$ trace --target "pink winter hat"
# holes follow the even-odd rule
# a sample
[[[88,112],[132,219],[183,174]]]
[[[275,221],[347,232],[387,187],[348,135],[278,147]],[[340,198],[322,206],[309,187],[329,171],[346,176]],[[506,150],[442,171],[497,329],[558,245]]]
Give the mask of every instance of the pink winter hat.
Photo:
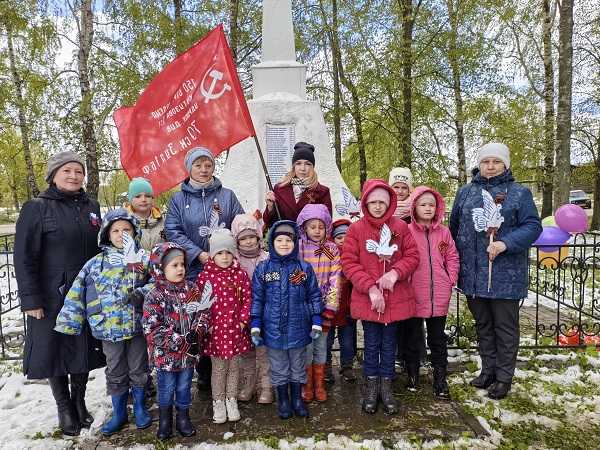
[[[390,193],[385,189],[381,187],[377,187],[370,192],[367,197],[366,202],[367,203],[375,201],[381,201],[385,203],[389,208],[390,202]]]

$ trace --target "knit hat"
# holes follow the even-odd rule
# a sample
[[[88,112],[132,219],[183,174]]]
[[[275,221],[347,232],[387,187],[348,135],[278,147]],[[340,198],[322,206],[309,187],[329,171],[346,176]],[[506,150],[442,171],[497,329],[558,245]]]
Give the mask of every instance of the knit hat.
[[[212,259],[219,252],[224,250],[230,253],[235,256],[237,256],[237,247],[235,239],[231,233],[228,229],[219,229],[214,231],[211,235],[209,239],[209,254]]]
[[[179,256],[183,256],[185,261],[185,254],[182,250],[175,248],[172,249],[168,250],[163,257],[161,262],[163,269],[174,259]]]
[[[403,167],[395,167],[390,171],[389,178],[389,185],[392,186],[396,183],[403,183],[408,186],[410,191],[414,190],[413,189],[412,180],[412,174],[409,168]]]
[[[381,201],[385,203],[389,208],[390,202],[390,193],[385,189],[381,187],[377,187],[369,193],[365,203],[376,201]]]
[[[129,184],[128,191],[128,200],[131,202],[138,194],[145,193],[154,196],[153,189],[151,183],[146,179],[142,177],[136,177],[131,180]]]
[[[306,160],[312,163],[313,167],[315,164],[315,159],[314,155],[315,147],[311,144],[304,142],[297,142],[294,147],[294,152],[292,160],[292,164],[299,160]]]
[[[510,169],[510,156],[508,147],[504,144],[500,143],[488,143],[481,147],[479,150],[477,158],[477,165],[479,166],[482,160],[489,157],[495,157],[503,161],[506,169]]]
[[[331,237],[334,238],[340,235],[345,234],[347,233],[348,229],[351,224],[351,221],[347,219],[339,219],[332,224],[332,228]]]
[[[293,240],[294,240],[295,236],[295,231],[294,227],[288,224],[282,224],[273,229],[272,233],[273,235],[272,240],[276,239],[279,235],[285,235],[289,237]]]
[[[85,167],[84,160],[80,156],[74,152],[70,151],[65,151],[56,154],[52,156],[48,159],[47,165],[46,180],[48,184],[51,184],[56,173],[59,168],[71,162],[79,163],[82,167],[85,175]]]
[[[204,156],[210,159],[214,165],[215,162],[214,157],[211,151],[204,147],[196,147],[189,150],[186,155],[184,161],[185,166],[188,172],[191,172],[191,169],[194,162],[197,159]]]

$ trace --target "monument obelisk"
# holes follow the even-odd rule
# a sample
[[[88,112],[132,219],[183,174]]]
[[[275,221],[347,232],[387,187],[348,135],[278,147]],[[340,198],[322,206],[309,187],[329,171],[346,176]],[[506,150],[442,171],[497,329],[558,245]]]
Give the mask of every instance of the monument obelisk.
[[[277,183],[290,168],[294,144],[299,141],[309,142],[315,146],[315,168],[322,184],[329,187],[336,216],[335,204],[343,204],[342,188],[347,188],[335,163],[334,155],[331,149],[323,114],[319,102],[306,100],[306,66],[296,61],[293,26],[290,0],[263,0],[262,55],[260,63],[252,67],[253,83],[253,99],[248,102],[250,112],[273,183]],[[224,185],[234,191],[246,211],[251,213],[256,209],[264,210],[264,199],[267,187],[254,140],[249,138],[234,146],[229,153],[221,178]]]

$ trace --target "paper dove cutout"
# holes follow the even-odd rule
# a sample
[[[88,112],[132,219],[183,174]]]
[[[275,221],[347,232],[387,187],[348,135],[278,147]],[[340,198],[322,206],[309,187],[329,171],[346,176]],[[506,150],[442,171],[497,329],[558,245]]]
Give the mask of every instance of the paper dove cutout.
[[[473,208],[472,213],[475,231],[479,232],[486,231],[488,233],[499,229],[505,218],[501,214],[502,204],[496,204],[490,193],[482,188],[483,208]]]
[[[185,306],[186,311],[190,314],[209,309],[215,301],[215,297],[212,296],[213,290],[212,285],[208,280],[204,286],[200,301],[198,302],[196,301],[187,303]]]
[[[392,233],[387,224],[384,224],[381,230],[379,243],[369,239],[366,242],[366,248],[368,252],[372,253],[376,253],[379,257],[383,258],[392,256],[394,252],[398,250],[397,244],[389,245],[392,237]]]
[[[199,233],[201,237],[205,237],[210,236],[215,229],[225,228],[225,222],[219,223],[219,212],[215,207],[211,208],[211,212],[208,226],[203,225],[199,227]]]
[[[350,191],[346,188],[342,186],[341,190],[344,202],[344,204],[336,204],[336,210],[340,215],[345,216],[349,216],[352,218],[356,217],[357,219],[360,215],[361,210],[360,207],[360,202],[356,200]]]
[[[142,263],[143,257],[145,253],[144,249],[141,249],[136,252],[135,247],[135,240],[127,232],[123,232],[122,236],[123,246],[123,253],[119,252],[111,252],[108,256],[109,263],[113,265],[120,265],[125,264],[128,266],[135,266]]]

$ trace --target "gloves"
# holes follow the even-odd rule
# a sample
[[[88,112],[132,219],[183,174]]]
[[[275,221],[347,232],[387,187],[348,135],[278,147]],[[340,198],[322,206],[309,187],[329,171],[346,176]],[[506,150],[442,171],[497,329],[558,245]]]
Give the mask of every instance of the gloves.
[[[260,335],[260,329],[258,328],[252,328],[251,333],[251,340],[255,347],[259,347],[263,345],[263,339]]]
[[[144,295],[141,291],[137,290],[132,290],[127,296],[126,301],[127,303],[132,305],[136,308],[141,308],[143,305],[144,299]]]
[[[393,290],[394,286],[398,279],[398,273],[393,269],[392,269],[386,273],[378,279],[377,283],[379,287],[382,291],[385,289],[389,290]]]
[[[315,340],[321,337],[323,333],[322,332],[322,327],[317,325],[313,325],[311,329],[310,335],[311,339]]]
[[[371,303],[371,309],[379,313],[383,313],[385,309],[385,300],[383,295],[381,291],[374,285],[369,289],[369,296]]]
[[[190,330],[185,336],[185,341],[189,344],[197,344],[198,340],[198,333],[194,330]]]

